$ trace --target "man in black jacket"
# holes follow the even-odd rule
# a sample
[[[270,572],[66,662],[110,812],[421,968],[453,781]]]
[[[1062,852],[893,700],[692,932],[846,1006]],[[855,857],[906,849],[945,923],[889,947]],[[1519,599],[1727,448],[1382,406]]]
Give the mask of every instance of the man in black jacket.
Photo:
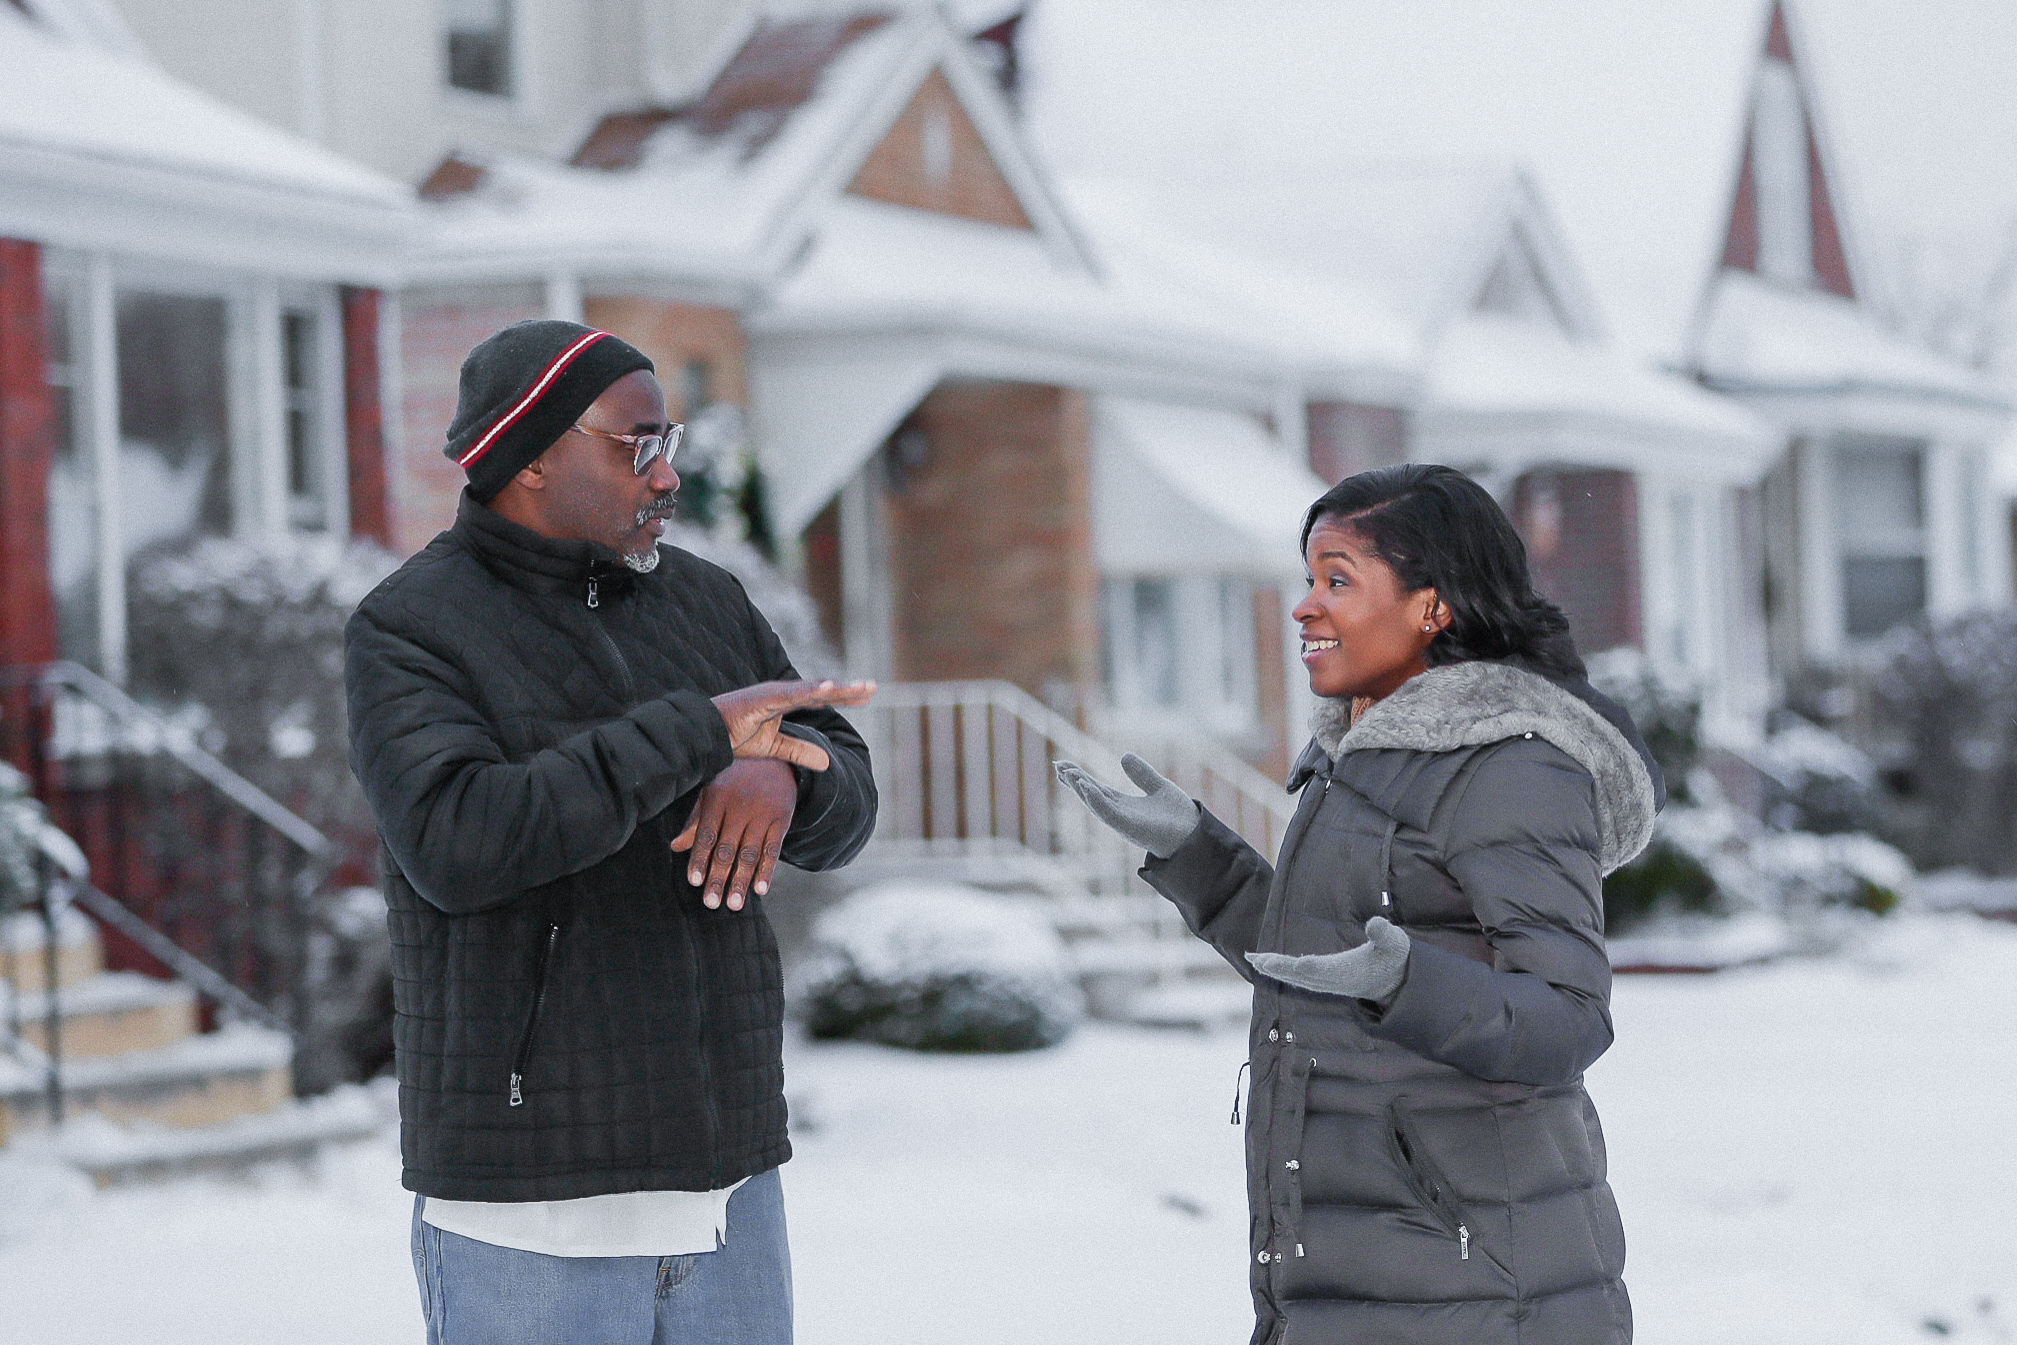
[[[865,702],[868,685],[800,682],[776,636],[731,574],[658,541],[679,483],[669,461],[678,439],[646,357],[610,334],[551,320],[508,327],[470,353],[446,450],[469,476],[455,523],[361,603],[346,633],[346,672],[353,766],[379,822],[393,944],[404,1185],[416,1192],[412,1245],[431,1342],[789,1341],[790,1279],[777,1167],[788,1158],[781,1062],[783,1000],[776,945],[760,905],[777,859],[814,870],[844,865],[869,838],[877,802],[863,740],[831,706]]]

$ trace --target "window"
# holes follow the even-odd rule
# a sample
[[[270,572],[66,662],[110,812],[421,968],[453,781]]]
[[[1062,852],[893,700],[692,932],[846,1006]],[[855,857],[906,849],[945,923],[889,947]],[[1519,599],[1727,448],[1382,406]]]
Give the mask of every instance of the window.
[[[920,125],[921,157],[925,179],[933,187],[943,187],[950,182],[953,170],[954,140],[950,109],[934,102],[924,109]]]
[[[99,667],[99,588],[96,582],[98,515],[95,476],[79,423],[79,403],[83,394],[80,306],[82,289],[71,278],[51,275],[45,281],[46,351],[56,422],[55,452],[48,484],[47,514],[50,576],[56,605],[59,653],[64,657]]]
[[[226,367],[227,313],[224,299],[199,295],[126,291],[117,300],[118,411],[123,535],[128,556],[153,545],[231,533],[234,523],[236,486],[228,438]]]
[[[1840,540],[1845,631],[1850,638],[1874,637],[1925,610],[1927,593],[1924,480],[1924,446],[1916,441],[1884,439],[1872,436],[1846,436],[1837,442],[1835,461],[1836,530]]]
[[[284,298],[276,286],[252,278],[198,277],[52,253],[45,270],[48,371],[58,425],[48,490],[49,571],[56,604],[60,651],[119,681],[125,668],[129,573],[156,551],[178,550],[205,538],[254,535],[268,529],[340,530],[346,517],[340,415],[340,348],[333,292],[305,289]]]
[[[1807,125],[1797,77],[1792,66],[1780,60],[1764,60],[1758,78],[1752,140],[1752,162],[1758,225],[1758,271],[1767,278],[1798,286],[1813,279],[1812,234]]]
[[[1681,490],[1669,497],[1669,527],[1671,531],[1671,600],[1674,605],[1669,635],[1669,657],[1680,668],[1694,668],[1698,655],[1696,625],[1701,579],[1699,572],[1701,557],[1697,532],[1698,507],[1694,494]]]
[[[300,530],[322,530],[329,526],[329,492],[325,464],[322,383],[319,366],[322,340],[316,312],[291,308],[282,312],[281,324],[287,497],[289,525]]]
[[[1254,593],[1251,582],[1234,576],[1122,577],[1107,582],[1105,641],[1109,695],[1116,712],[1126,717],[1182,723],[1211,731],[1236,732],[1250,727],[1257,716]]]
[[[512,36],[513,0],[444,0],[445,7],[448,78],[451,86],[468,92],[506,98],[514,94],[512,74],[513,50]]]

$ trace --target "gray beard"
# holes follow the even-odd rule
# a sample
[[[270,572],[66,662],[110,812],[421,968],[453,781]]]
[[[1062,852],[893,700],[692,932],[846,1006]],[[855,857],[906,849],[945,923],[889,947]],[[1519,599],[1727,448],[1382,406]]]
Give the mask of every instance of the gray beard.
[[[654,544],[648,553],[640,554],[625,553],[620,557],[626,567],[639,574],[647,574],[655,570],[660,560],[660,549]]]

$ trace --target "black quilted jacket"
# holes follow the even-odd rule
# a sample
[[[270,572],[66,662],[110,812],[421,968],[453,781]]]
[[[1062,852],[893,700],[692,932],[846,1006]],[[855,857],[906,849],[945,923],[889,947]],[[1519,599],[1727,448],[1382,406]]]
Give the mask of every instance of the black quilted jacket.
[[[668,843],[683,826],[697,790],[733,759],[711,696],[763,680],[796,676],[774,632],[729,573],[671,547],[650,576],[633,575],[605,547],[541,538],[464,497],[455,523],[364,600],[346,630],[346,672],[353,766],[380,825],[391,927],[405,1186],[422,1194],[476,1201],[554,1200],[633,1190],[719,1188],[789,1158],[781,1069],[782,993],[776,942],[757,898],[739,912],[705,910]],[[783,858],[802,868],[838,867],[857,852],[872,830],[876,800],[864,742],[839,714],[825,709],[792,715],[789,731],[829,749],[831,769],[805,773]]]

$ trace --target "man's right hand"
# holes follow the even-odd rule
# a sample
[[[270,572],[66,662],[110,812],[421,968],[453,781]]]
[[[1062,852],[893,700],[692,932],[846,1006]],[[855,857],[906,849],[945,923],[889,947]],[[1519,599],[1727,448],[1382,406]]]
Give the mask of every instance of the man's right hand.
[[[867,703],[876,688],[874,682],[803,681],[769,681],[712,698],[724,721],[736,758],[770,758],[816,771],[824,771],[831,765],[827,754],[820,746],[780,733],[781,716],[792,711],[819,706],[853,706]]]

